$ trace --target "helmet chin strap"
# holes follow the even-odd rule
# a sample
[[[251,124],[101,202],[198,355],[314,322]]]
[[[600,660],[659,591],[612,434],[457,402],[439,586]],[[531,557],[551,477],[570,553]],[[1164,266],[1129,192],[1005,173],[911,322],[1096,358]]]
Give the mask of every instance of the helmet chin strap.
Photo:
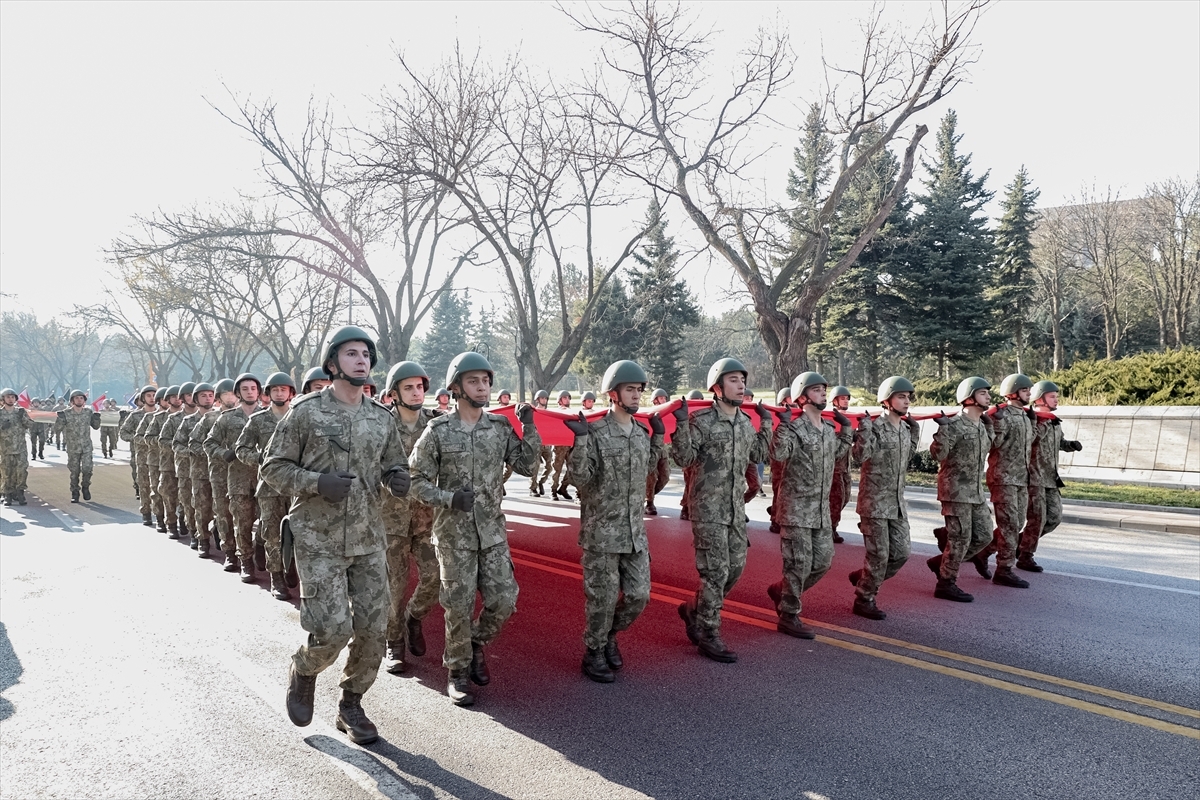
[[[465,398],[470,405],[475,408],[480,409],[488,407],[489,404],[488,401],[478,401],[472,398],[468,397]]]
[[[368,377],[351,377],[347,375],[342,371],[337,358],[332,359],[335,366],[335,371],[326,370],[333,380],[341,379],[356,387],[361,387],[367,384]]]
[[[717,400],[731,407],[736,408],[740,408],[743,403],[731,399],[726,397],[723,394],[717,397]]]
[[[282,407],[286,405],[287,401],[277,401],[273,399],[271,401],[272,405],[278,407]]]
[[[1023,407],[1028,404],[1020,399],[1019,395],[1012,395],[1006,398],[1009,403],[1014,405]]]
[[[399,399],[397,395],[397,403],[404,408],[413,411],[418,411],[423,408],[423,404],[409,404]]]

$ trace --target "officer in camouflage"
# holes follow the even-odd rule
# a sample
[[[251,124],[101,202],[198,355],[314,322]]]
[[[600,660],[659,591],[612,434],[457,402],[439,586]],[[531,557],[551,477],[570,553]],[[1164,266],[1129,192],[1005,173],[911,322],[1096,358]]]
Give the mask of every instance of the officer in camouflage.
[[[384,653],[388,600],[384,529],[381,513],[381,494],[384,488],[394,496],[406,496],[410,483],[404,448],[389,411],[361,391],[378,359],[374,340],[358,326],[343,326],[330,333],[322,346],[322,365],[334,381],[328,388],[296,399],[271,436],[261,470],[263,479],[282,496],[295,497],[288,519],[300,581],[300,620],[309,637],[292,658],[286,702],[289,719],[301,728],[311,723],[317,674],[334,664],[343,648],[350,647],[341,682],[342,694],[335,726],[357,744],[368,744],[378,739],[378,731],[362,709],[361,698],[374,682]]]
[[[617,642],[618,632],[628,629],[648,604],[650,593],[650,560],[643,513],[643,495],[648,475],[652,475],[659,460],[665,456],[664,425],[659,416],[650,416],[651,434],[634,420],[648,378],[642,368],[631,360],[613,362],[604,375],[600,390],[609,397],[610,408],[604,416],[589,423],[582,414],[565,423],[575,436],[568,465],[580,494],[581,516],[579,540],[585,600],[585,617],[583,673],[596,682],[612,682],[624,663]]]
[[[849,451],[853,433],[850,420],[837,409],[833,413],[838,429],[824,420],[821,413],[826,405],[827,381],[817,372],[804,372],[793,381],[790,392],[801,412],[794,420],[789,409],[785,408],[771,441],[770,456],[772,463],[782,465],[781,481],[783,488],[774,499],[775,514],[781,530],[782,580],[767,589],[778,615],[777,631],[799,638],[814,639],[815,633],[801,621],[802,593],[814,586],[832,565],[833,543],[829,530],[831,522],[830,491],[836,464]]]
[[[165,396],[169,387],[161,387],[155,392],[153,408],[149,408],[141,421],[135,434],[135,440],[144,454],[144,462],[139,461],[139,476],[146,475],[141,490],[150,496],[152,510],[158,532],[168,533],[163,499],[159,487],[159,468],[160,452],[157,439],[167,412],[168,406]]]
[[[221,412],[212,426],[204,445],[210,464],[225,465],[225,477],[229,511],[233,524],[230,540],[221,542],[227,558],[224,569],[228,572],[241,572],[242,583],[253,583],[256,579],[254,557],[253,524],[257,516],[257,505],[254,497],[258,478],[258,468],[237,461],[235,448],[239,436],[250,416],[258,410],[262,383],[252,373],[243,373],[234,380],[233,392],[238,401],[238,406]],[[216,492],[216,481],[212,482]]]
[[[238,461],[260,473],[267,446],[280,421],[288,411],[293,398],[296,394],[295,385],[291,377],[282,372],[275,372],[268,377],[265,387],[270,406],[251,415],[237,438],[234,449]],[[259,520],[259,533],[265,550],[265,565],[270,578],[271,593],[278,600],[289,600],[292,596],[286,584],[285,570],[281,550],[281,525],[291,503],[291,497],[282,495],[260,478],[254,493]]]
[[[981,419],[990,402],[990,383],[976,376],[962,380],[956,390],[956,398],[963,410],[954,417],[939,416],[934,419],[939,426],[929,451],[939,463],[937,495],[945,522],[945,541],[942,554],[928,559],[927,564],[938,577],[934,597],[959,602],[972,602],[973,596],[956,586],[960,563],[972,558],[992,541],[992,518],[983,495],[983,482],[988,454],[991,448],[991,433]]]
[[[93,455],[94,447],[91,432],[100,428],[100,415],[87,406],[87,394],[81,390],[73,390],[69,396],[69,407],[58,413],[51,432],[57,435],[62,435],[67,453],[72,503],[79,503],[81,491],[84,500],[91,501],[90,485],[93,471]]]
[[[1037,563],[1034,557],[1040,538],[1054,531],[1061,524],[1062,508],[1060,490],[1063,484],[1058,472],[1059,452],[1078,452],[1083,449],[1080,441],[1064,439],[1060,421],[1053,413],[1059,406],[1059,387],[1051,381],[1040,381],[1032,387],[1030,396],[1037,412],[1041,412],[1034,424],[1034,440],[1032,445],[1028,481],[1029,501],[1025,527],[1021,533],[1016,567],[1029,572],[1042,572],[1043,568]]]
[[[4,388],[0,393],[0,488],[3,494],[2,501],[4,505],[26,505],[25,490],[28,468],[28,460],[26,454],[26,433],[32,425],[26,409],[17,404],[18,397],[17,392],[10,388]]]
[[[208,461],[203,448],[203,438],[207,436],[209,426],[205,421],[216,416],[213,412],[215,397],[215,388],[210,382],[200,382],[193,387],[193,399],[196,411],[183,419],[173,441],[173,445],[177,458],[177,471],[185,467],[188,471],[191,496],[186,502],[191,508],[192,516],[189,522],[192,538],[192,549],[197,550],[199,558],[207,558],[209,550],[210,528],[213,518],[213,503]]]
[[[850,498],[852,487],[852,479],[850,469],[850,450],[836,460],[830,496],[830,507],[832,539],[834,543],[843,543],[844,539],[838,531],[842,513]],[[835,410],[844,414],[848,410],[851,397],[850,389],[838,384],[830,392],[829,402]]]
[[[449,672],[447,695],[458,706],[474,703],[467,677],[481,687],[491,682],[483,647],[497,636],[505,620],[514,612],[518,589],[515,583],[501,503],[503,494],[502,477],[504,465],[510,463],[519,475],[532,475],[542,441],[533,422],[533,409],[523,403],[516,411],[523,430],[519,438],[507,417],[486,413],[494,374],[488,360],[478,353],[468,352],[455,356],[447,371],[447,382],[457,401],[455,410],[430,422],[417,442],[409,461],[416,498],[435,509],[432,540],[437,552],[441,575],[440,602],[445,612],[445,649],[443,661]],[[482,595],[482,612],[472,620],[476,594]]]
[[[387,558],[391,600],[387,625],[387,672],[398,675],[406,669],[405,647],[415,656],[423,656],[426,650],[422,622],[437,601],[440,585],[437,555],[431,541],[433,509],[412,496],[401,498],[385,496],[382,510],[387,537]],[[393,398],[392,412],[406,452],[412,453],[419,438],[437,413],[422,406],[429,387],[429,376],[421,365],[410,360],[394,364],[388,374],[384,391]],[[411,596],[405,604],[412,581],[410,577],[414,561],[417,575]]]
[[[1012,572],[1017,559],[1018,540],[1025,525],[1028,506],[1028,483],[1031,451],[1035,432],[1036,413],[1028,405],[1033,383],[1026,375],[1016,373],[1008,376],[1001,382],[1000,393],[1007,401],[997,406],[982,418],[993,436],[986,478],[996,519],[993,543],[975,558],[976,563],[982,559],[985,573],[990,552],[997,551],[997,566],[992,583],[1015,588],[1028,588],[1029,584]]]
[[[909,380],[901,376],[891,376],[880,385],[877,396],[883,411],[875,420],[866,415],[860,422],[853,442],[853,457],[861,466],[857,504],[856,508],[865,549],[863,568],[849,573],[850,580],[857,590],[852,610],[855,615],[874,620],[884,620],[887,614],[876,606],[876,598],[882,583],[896,574],[907,560],[911,549],[911,538],[904,497],[907,470],[911,455],[918,445],[921,429],[908,413],[915,388]]]
[[[749,371],[735,358],[722,358],[710,367],[707,383],[715,398],[711,406],[689,416],[686,402],[673,412],[677,424],[671,445],[672,460],[683,469],[695,468],[687,494],[692,525],[696,564],[700,582],[695,598],[677,607],[689,638],[707,658],[732,664],[738,658],[720,638],[720,613],[724,601],[745,568],[748,543],[744,502],[746,464],[764,460],[768,454],[772,426],[770,413],[760,403],[756,409],[762,423],[758,432],[741,408]]]
[[[160,428],[157,438],[159,453],[159,489],[162,496],[169,534],[170,539],[180,539],[181,532],[180,523],[182,516],[179,503],[179,489],[175,464],[175,454],[172,445],[175,433],[184,413],[182,401],[181,385],[170,386],[164,396],[168,404],[168,410]]]
[[[130,462],[135,491],[135,495],[139,500],[143,524],[149,527],[153,527],[151,502],[152,498],[148,483],[148,477],[144,468],[145,461],[144,442],[136,436],[139,426],[146,415],[151,411],[156,387],[147,385],[142,387],[135,399],[135,409],[126,416],[120,429],[120,438],[130,444]]]

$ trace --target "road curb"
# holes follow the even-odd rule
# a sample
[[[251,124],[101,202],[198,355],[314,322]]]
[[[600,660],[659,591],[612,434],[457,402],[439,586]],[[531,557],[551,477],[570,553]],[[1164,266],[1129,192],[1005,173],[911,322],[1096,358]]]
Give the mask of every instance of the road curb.
[[[1062,523],[1088,525],[1092,526],[1119,529],[1196,535],[1200,536],[1200,513],[1193,516],[1178,512],[1162,513],[1161,516],[1170,518],[1157,518],[1135,513],[1119,515],[1113,514],[1100,514],[1071,510],[1066,510],[1068,504],[1064,503]],[[940,511],[942,505],[935,499],[929,499],[906,496],[906,501],[909,506],[926,510]]]

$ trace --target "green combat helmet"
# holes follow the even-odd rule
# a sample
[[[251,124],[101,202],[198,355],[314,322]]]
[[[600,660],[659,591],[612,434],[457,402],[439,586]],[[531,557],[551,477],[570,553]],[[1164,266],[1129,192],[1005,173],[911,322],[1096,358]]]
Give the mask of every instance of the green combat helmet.
[[[911,382],[906,378],[902,376],[892,376],[883,381],[878,390],[877,397],[877,401],[882,404],[890,399],[894,394],[902,392],[915,392],[915,388]]]
[[[461,389],[460,378],[465,373],[476,371],[483,371],[487,373],[489,386],[494,382],[494,371],[488,359],[478,352],[469,351],[458,354],[451,362],[447,370],[446,386],[448,387],[458,384]],[[489,404],[486,400],[482,402],[467,398],[468,402],[476,408],[483,408]]]
[[[1042,380],[1033,385],[1031,392],[1031,402],[1041,399],[1046,393],[1053,392],[1058,393],[1061,391],[1058,385],[1048,380]]]
[[[427,392],[430,384],[429,376],[421,365],[413,361],[402,361],[392,366],[386,378],[386,391],[396,392],[396,402],[411,411],[417,411],[423,408],[421,404],[412,405],[404,402],[400,399],[398,385],[401,381],[416,377],[422,378],[423,390]]]
[[[194,393],[196,384],[193,382],[186,382],[180,386],[179,393],[181,397],[191,397]]]
[[[234,381],[229,378],[222,378],[215,384],[214,391],[218,398],[225,393],[234,391]]]
[[[309,393],[311,382],[315,380],[330,380],[329,376],[321,366],[317,366],[309,369],[303,375],[301,392],[305,394]]]
[[[0,390],[0,398],[10,395],[14,397],[19,397],[16,391],[10,388],[6,387],[2,390]]]
[[[791,387],[784,387],[777,392],[776,399],[776,404],[782,406],[792,399]]]
[[[669,399],[669,395],[665,389],[661,388],[654,389],[652,396],[652,400],[661,398],[664,399]]]
[[[630,360],[620,360],[611,364],[606,371],[601,382],[601,392],[607,393],[615,391],[623,384],[638,384],[643,392],[648,378],[643,368],[635,362]],[[632,407],[621,404],[622,409],[627,413],[632,414],[637,412],[637,407]]]
[[[72,401],[76,396],[83,396],[86,400],[87,394],[83,390],[76,389],[71,391],[68,398],[68,402]]]
[[[687,394],[686,399],[691,400],[700,400],[704,399],[703,393],[699,389],[694,389]]]
[[[1019,373],[1014,373],[1005,377],[1001,383],[999,392],[1003,397],[1007,398],[1017,394],[1022,389],[1032,389],[1033,383],[1030,378],[1023,374]]]
[[[840,385],[836,385],[832,390],[829,396],[829,399],[840,397],[851,397],[851,392],[847,387]]]
[[[972,376],[961,381],[956,390],[956,402],[960,404],[964,404],[972,398],[975,392],[981,389],[991,389],[991,385],[984,378],[977,376]]]
[[[241,383],[248,381],[253,381],[259,389],[260,395],[262,391],[262,383],[257,377],[251,373],[241,373],[233,382],[233,390],[235,394],[239,394]]]
[[[715,362],[709,369],[707,379],[707,385],[710,391],[719,384],[725,374],[732,372],[741,372],[744,379],[748,379],[748,370],[739,360],[732,358],[724,358]]]
[[[816,385],[823,385],[828,386],[826,379],[817,372],[809,371],[801,374],[795,378],[790,387],[792,399],[799,404],[803,404],[805,391],[809,388]]]
[[[169,387],[161,387],[155,392],[154,399],[154,403],[161,403],[164,399]]]
[[[329,334],[322,345],[322,368],[332,361],[338,373],[326,372],[334,379],[339,377],[354,386],[361,387],[367,383],[368,378],[351,378],[342,373],[336,359],[337,352],[341,345],[354,341],[364,342],[368,347],[371,370],[375,367],[378,359],[375,341],[364,329],[353,325],[341,326]]]
[[[147,384],[141,388],[141,389],[138,393],[138,398],[142,401],[143,405],[146,401],[145,397],[148,392],[152,394],[156,392],[156,388],[152,385]]]
[[[274,372],[268,378],[265,387],[266,391],[269,395],[271,389],[277,386],[285,386],[291,389],[291,396],[295,397],[296,393],[295,383],[287,373],[279,372]],[[279,402],[271,398],[271,403],[278,407],[282,407],[287,401]]]
[[[586,402],[590,400],[594,402],[598,399],[595,393],[591,391],[586,391],[581,397],[581,402]]]
[[[439,398],[443,396],[450,398],[450,393],[448,389],[444,388],[439,388],[435,393],[435,399]]]
[[[216,392],[214,385],[207,382],[199,382],[193,388],[193,396],[197,395],[203,392]]]
[[[166,390],[163,398],[168,400],[173,397],[178,397],[180,394],[180,385],[170,385]]]
[[[543,399],[549,400],[549,395],[548,391],[544,390],[538,390],[534,396],[535,401]]]

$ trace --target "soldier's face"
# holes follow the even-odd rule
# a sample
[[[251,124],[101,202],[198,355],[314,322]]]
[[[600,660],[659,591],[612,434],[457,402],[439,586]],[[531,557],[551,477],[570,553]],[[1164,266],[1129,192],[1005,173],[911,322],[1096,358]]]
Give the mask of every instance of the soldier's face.
[[[489,400],[491,391],[491,381],[487,372],[482,370],[474,370],[461,375],[459,379],[460,394],[477,403],[485,403]]]
[[[439,407],[444,409],[448,407],[450,402],[450,396],[447,394],[440,394],[436,399]]]
[[[411,406],[421,405],[425,402],[426,388],[424,379],[417,377],[410,377],[399,382],[398,391],[399,398],[401,402]]]
[[[331,380],[317,378],[309,382],[309,393],[315,393],[320,391],[331,384]]]
[[[259,396],[259,386],[253,381],[247,380],[242,382],[238,390],[238,395],[242,402],[248,405],[257,403]]]
[[[586,410],[590,410],[595,406],[595,401],[589,398],[582,401],[583,406]]]
[[[989,389],[979,389],[971,396],[975,404],[981,407],[987,407],[990,403],[991,397]]]
[[[82,407],[86,401],[86,398],[82,396],[77,396],[71,399],[72,405],[77,409]]]
[[[215,392],[211,391],[203,391],[195,395],[196,403],[200,408],[207,409],[211,408],[215,399]]]
[[[911,404],[911,395],[907,392],[898,392],[889,399],[889,406],[894,412],[902,416],[906,414]]]
[[[724,398],[740,403],[744,400],[745,394],[745,377],[739,372],[731,372],[724,375],[721,380],[719,387]]]
[[[364,384],[362,388],[364,396],[373,398],[375,394],[375,386],[368,384]]]
[[[618,386],[614,393],[618,404],[628,408],[635,408],[640,407],[641,399],[644,388],[641,384],[633,383],[625,383]]]
[[[1040,399],[1040,404],[1050,411],[1056,410],[1059,404],[1059,396],[1058,392],[1045,392]]]
[[[546,408],[548,404],[548,398],[540,398],[535,400],[535,405],[540,408]]]
[[[195,407],[194,398],[193,394],[188,394],[186,395],[182,395],[181,400],[182,400],[182,404],[191,407]]]
[[[237,401],[235,394],[231,391],[222,392],[220,399],[222,405],[226,408],[232,408],[236,405]]]
[[[665,404],[669,400],[665,397],[655,397],[652,401],[652,405],[660,405]]]
[[[1009,397],[1018,404],[1023,406],[1028,404],[1031,396],[1031,388],[1024,388],[1019,390],[1012,396]]]
[[[149,409],[153,404],[153,392],[146,392],[141,398],[140,405],[144,408]]]
[[[179,410],[182,406],[182,401],[179,395],[175,395],[168,398],[168,404],[172,410]]]
[[[344,344],[340,347],[337,354],[338,364],[343,374],[350,378],[361,378],[365,379],[369,377],[371,368],[370,349],[365,342],[352,341]]]
[[[569,396],[562,396],[564,397],[559,397],[557,402],[560,407],[567,408],[570,406],[571,401]]]
[[[827,398],[827,386],[818,384],[805,390],[804,394],[811,403],[823,408]]]
[[[277,405],[285,405],[290,401],[292,394],[291,388],[286,386],[274,386],[269,390],[270,400]]]
[[[502,406],[506,406],[511,404],[511,396],[506,393],[499,396],[498,400],[498,404]]]
[[[11,408],[16,404],[16,400],[17,398],[13,395],[7,394],[2,397],[5,406]]]
[[[848,410],[850,398],[844,395],[832,399],[832,404],[835,409],[842,411]]]

